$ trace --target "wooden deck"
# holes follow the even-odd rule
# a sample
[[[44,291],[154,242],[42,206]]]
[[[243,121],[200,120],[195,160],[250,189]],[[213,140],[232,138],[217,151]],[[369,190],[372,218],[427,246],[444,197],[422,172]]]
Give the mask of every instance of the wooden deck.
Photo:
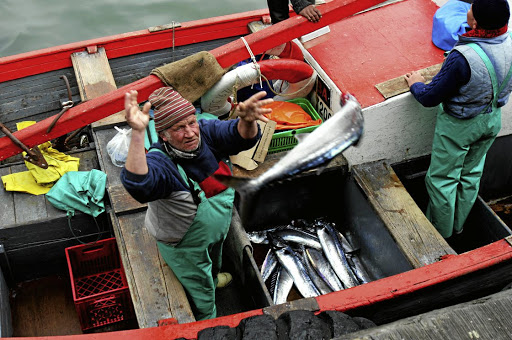
[[[361,340],[378,340],[382,339],[391,340],[413,339],[420,340],[473,339],[488,339],[499,340],[512,338],[512,320],[510,316],[512,309],[512,290],[509,289],[486,297],[460,304],[436,310],[416,316],[407,318],[381,326],[334,338],[340,340],[356,339]]]

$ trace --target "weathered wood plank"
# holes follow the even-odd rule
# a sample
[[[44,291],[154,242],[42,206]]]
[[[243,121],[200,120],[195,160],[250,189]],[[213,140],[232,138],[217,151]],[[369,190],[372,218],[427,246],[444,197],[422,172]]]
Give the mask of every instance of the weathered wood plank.
[[[104,94],[117,89],[106,54],[104,48],[99,48],[96,53],[89,53],[86,51],[72,53],[71,58],[79,88],[82,101],[86,101],[100,96]]]
[[[14,197],[12,192],[6,191],[2,183],[2,187],[0,190],[0,229],[6,226],[11,225],[15,223],[14,204]],[[0,177],[7,175],[11,173],[10,167],[4,167],[0,169]]]
[[[136,201],[126,190],[123,185],[118,185],[114,186],[110,186],[108,188],[112,204],[112,208],[117,215],[129,212],[134,212],[142,210],[146,210],[148,204],[142,204]]]
[[[384,161],[377,161],[354,166],[352,170],[355,178],[367,196],[369,201],[385,224],[399,247],[412,265],[416,268],[438,261],[443,256],[447,254],[456,254],[421,211],[407,191],[392,168]]]
[[[99,48],[96,53],[90,54],[86,51],[73,53],[71,57],[82,101],[90,100],[117,89],[113,74],[104,48]],[[124,112],[121,111],[91,124],[92,128],[106,125],[112,125],[125,121]]]
[[[387,99],[389,98],[409,91],[409,88],[404,76],[400,76],[376,85],[377,90]],[[425,79],[428,84],[432,79],[439,71],[441,69],[442,63],[430,66],[419,71]]]
[[[428,340],[461,339],[509,339],[512,332],[512,320],[509,313],[512,308],[512,290],[506,290],[483,298],[460,304],[440,309],[413,317],[409,317],[395,322],[345,335],[335,338],[341,340],[349,339],[370,340],[378,340],[382,339],[391,340],[407,339]]]
[[[160,256],[155,239],[147,231],[144,226],[144,212],[114,217],[117,221],[114,228],[123,263],[129,282],[130,290],[140,328],[155,327],[160,319],[176,318],[180,324],[195,321],[183,288]]]

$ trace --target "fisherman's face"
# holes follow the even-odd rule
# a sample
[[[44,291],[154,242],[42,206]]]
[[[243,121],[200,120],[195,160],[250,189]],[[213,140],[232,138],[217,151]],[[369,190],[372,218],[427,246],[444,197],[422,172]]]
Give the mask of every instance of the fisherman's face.
[[[467,13],[467,22],[469,26],[471,29],[475,29],[477,24],[477,23],[474,17],[472,9],[472,4],[468,12]]]
[[[177,149],[183,151],[192,151],[196,150],[199,144],[199,140],[200,132],[199,126],[197,122],[196,116],[192,115],[181,120],[173,125],[169,128],[162,132],[161,136],[163,140],[167,142],[172,146]]]

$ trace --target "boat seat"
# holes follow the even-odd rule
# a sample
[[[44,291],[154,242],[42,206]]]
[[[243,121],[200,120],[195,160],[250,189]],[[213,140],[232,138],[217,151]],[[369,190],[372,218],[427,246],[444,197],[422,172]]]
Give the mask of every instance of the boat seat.
[[[356,180],[366,195],[369,201],[386,226],[399,247],[415,269],[439,261],[443,256],[456,253],[438,232],[426,217],[407,191],[390,165],[385,160],[381,160],[353,166],[352,171]]]

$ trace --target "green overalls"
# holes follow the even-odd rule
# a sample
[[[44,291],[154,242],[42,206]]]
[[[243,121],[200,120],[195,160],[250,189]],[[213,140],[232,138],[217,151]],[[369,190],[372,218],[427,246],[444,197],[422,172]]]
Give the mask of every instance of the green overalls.
[[[221,268],[222,262],[222,247],[230,226],[235,192],[233,188],[229,188],[214,196],[207,198],[196,182],[189,179],[182,167],[178,165],[179,171],[186,183],[193,183],[193,190],[198,190],[200,201],[194,221],[180,242],[174,246],[157,241],[157,245],[162,256],[182,284],[189,298],[196,320],[216,318],[215,292],[217,281],[217,275]]]
[[[451,116],[444,111],[441,104],[437,117],[432,148],[431,161],[425,180],[427,191],[429,195],[429,203],[425,214],[444,238],[450,237],[453,232],[460,233],[478,195],[479,186],[485,162],[486,155],[501,128],[501,108],[497,107],[498,96],[510,79],[512,72],[512,67],[501,86],[499,86],[494,68],[485,52],[476,43],[469,44],[480,56],[484,62],[491,77],[493,89],[492,112],[484,113],[487,108],[475,117],[468,119],[459,119]]]

